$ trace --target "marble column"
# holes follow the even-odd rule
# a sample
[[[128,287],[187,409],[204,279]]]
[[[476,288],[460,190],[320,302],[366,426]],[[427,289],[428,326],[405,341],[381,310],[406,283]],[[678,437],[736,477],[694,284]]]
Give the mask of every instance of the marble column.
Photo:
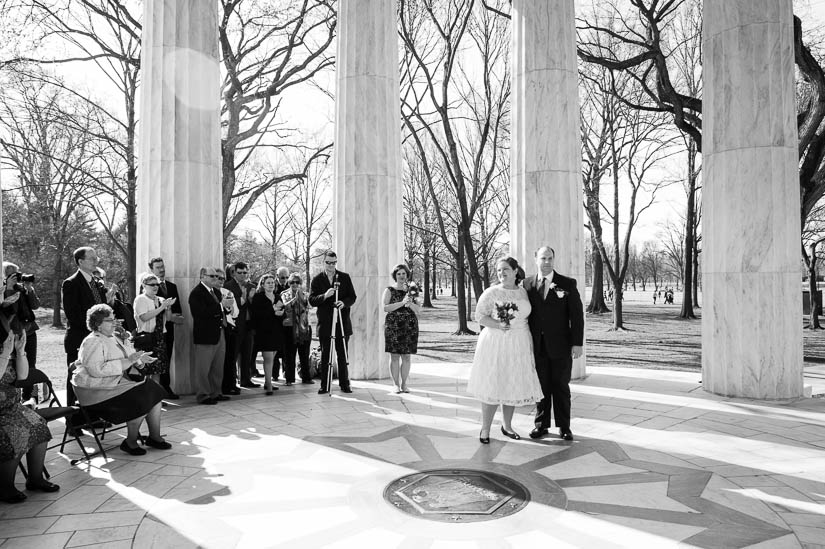
[[[783,399],[803,396],[803,376],[799,190],[798,177],[792,14],[792,0],[704,0],[703,59],[704,96],[703,101],[703,267],[702,362],[704,390],[723,395],[767,399]]]
[[[514,0],[512,10],[512,119],[510,229],[511,237],[511,254],[523,264],[528,274],[535,273],[534,253],[540,246],[549,245],[555,250],[555,269],[560,273],[577,279],[583,302],[585,281],[579,111],[577,89],[578,76],[575,43],[575,9],[573,0]],[[573,362],[573,378],[585,377],[585,356]]]
[[[390,273],[393,266],[403,260],[400,102],[395,2],[383,0],[338,0],[338,35],[336,77],[336,126],[334,160],[334,205],[333,228],[334,249],[338,255],[338,268],[351,275],[358,298],[351,312],[354,334],[349,343],[350,375],[353,379],[388,378],[388,355],[384,354],[382,290],[391,282]]]
[[[139,272],[147,270],[147,261],[154,256],[164,257],[167,277],[178,285],[186,323],[176,326],[174,356],[172,362],[172,385],[180,393],[192,393],[192,322],[187,301],[189,292],[199,281],[199,268],[204,265],[221,266],[223,256],[220,133],[220,84],[217,21],[218,5],[212,0],[155,0],[144,2],[143,24],[138,187],[137,260]]]

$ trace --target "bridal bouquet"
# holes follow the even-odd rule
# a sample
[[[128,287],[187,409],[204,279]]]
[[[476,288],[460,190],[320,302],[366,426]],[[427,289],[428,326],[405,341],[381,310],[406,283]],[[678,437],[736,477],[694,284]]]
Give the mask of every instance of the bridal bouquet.
[[[515,312],[519,310],[517,304],[513,302],[495,302],[496,314],[497,319],[503,326],[510,326],[510,321],[515,318]]]
[[[412,303],[417,303],[417,299],[420,294],[420,290],[418,286],[415,282],[410,282],[407,289],[407,293]]]

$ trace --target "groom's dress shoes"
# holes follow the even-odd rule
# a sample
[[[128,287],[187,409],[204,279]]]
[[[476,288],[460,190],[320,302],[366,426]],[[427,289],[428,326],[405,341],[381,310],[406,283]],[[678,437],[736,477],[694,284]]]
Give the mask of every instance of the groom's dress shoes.
[[[539,427],[535,427],[529,434],[530,438],[534,439],[538,439],[548,434],[549,432],[547,428]]]
[[[570,429],[568,428],[563,428],[559,430],[559,436],[564,440],[568,441],[572,441],[574,438],[572,433]]]

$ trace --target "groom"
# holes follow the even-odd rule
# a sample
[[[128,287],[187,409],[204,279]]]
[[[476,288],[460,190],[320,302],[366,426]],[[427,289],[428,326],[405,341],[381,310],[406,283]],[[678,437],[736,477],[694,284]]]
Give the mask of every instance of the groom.
[[[539,274],[525,279],[524,284],[532,308],[528,321],[533,340],[536,369],[544,398],[537,405],[534,428],[529,437],[536,439],[545,436],[551,423],[551,406],[560,437],[567,441],[574,439],[570,429],[571,399],[569,386],[573,359],[578,358],[582,355],[584,321],[582,304],[575,280],[554,272],[554,250],[546,245],[535,252],[535,261]]]

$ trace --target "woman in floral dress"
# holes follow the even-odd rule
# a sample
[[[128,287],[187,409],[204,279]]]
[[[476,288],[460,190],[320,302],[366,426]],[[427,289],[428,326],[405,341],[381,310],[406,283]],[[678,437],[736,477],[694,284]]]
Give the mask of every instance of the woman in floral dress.
[[[407,383],[411,368],[410,355],[417,353],[417,347],[419,330],[418,325],[418,316],[420,309],[415,298],[415,286],[410,283],[411,272],[405,264],[399,264],[394,267],[391,274],[395,284],[384,289],[382,300],[386,314],[385,325],[385,352],[390,353],[390,372],[396,393],[409,393]]]
[[[43,475],[44,462],[48,441],[52,438],[47,424],[37,413],[21,404],[18,391],[14,385],[16,380],[28,378],[28,360],[18,360],[16,367],[10,358],[14,346],[14,335],[4,314],[0,311],[0,339],[2,346],[0,353],[0,502],[11,503],[21,503],[27,498],[26,494],[16,489],[14,483],[18,463],[25,453],[27,460],[28,476],[25,489],[32,491],[55,492],[60,487],[46,480]],[[0,296],[5,288],[5,284],[0,282]]]

